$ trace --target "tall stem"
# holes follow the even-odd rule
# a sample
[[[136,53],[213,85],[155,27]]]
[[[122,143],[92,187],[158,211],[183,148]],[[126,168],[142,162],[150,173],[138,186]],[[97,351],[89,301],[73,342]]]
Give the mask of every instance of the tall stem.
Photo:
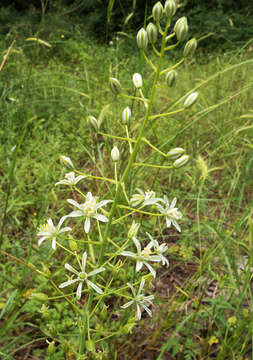
[[[132,154],[130,155],[128,163],[118,184],[113,204],[112,205],[104,235],[101,245],[99,258],[99,262],[100,266],[103,263],[107,240],[108,235],[109,235],[115,210],[119,199],[121,189],[127,178],[135,161],[138,152],[141,144],[142,138],[150,116],[154,99],[161,70],[163,57],[165,51],[166,39],[167,32],[170,24],[168,20],[165,30],[163,34],[160,56],[158,61],[152,87],[151,89],[150,100],[147,105],[145,117],[140,130],[134,146]]]

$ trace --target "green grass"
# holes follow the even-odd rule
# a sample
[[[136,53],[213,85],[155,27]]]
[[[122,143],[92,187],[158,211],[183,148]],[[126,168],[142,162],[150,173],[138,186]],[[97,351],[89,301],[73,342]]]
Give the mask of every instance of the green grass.
[[[109,343],[96,347],[105,353],[103,359],[164,359],[250,359],[252,355],[252,299],[251,280],[253,231],[252,226],[252,150],[253,88],[252,52],[239,51],[235,53],[205,56],[197,53],[194,59],[181,66],[176,87],[169,89],[161,82],[153,113],[160,113],[182,106],[184,94],[197,89],[200,95],[198,103],[188,111],[157,120],[150,124],[145,136],[165,153],[173,147],[184,147],[192,158],[188,165],[177,170],[163,171],[147,168],[138,168],[129,186],[132,194],[137,186],[155,189],[157,193],[166,193],[169,198],[177,197],[179,209],[183,209],[182,234],[170,229],[162,231],[161,239],[168,244],[170,268],[159,271],[158,279],[152,285],[157,289],[152,321],[146,318],[129,334],[120,331]],[[51,44],[51,49],[40,43],[24,40],[35,34],[27,29],[16,41],[1,72],[0,181],[0,212],[2,216],[2,246],[0,271],[0,357],[4,359],[23,359],[26,354],[48,359],[46,339],[56,341],[57,352],[54,359],[75,359],[76,341],[79,324],[72,310],[62,301],[51,301],[44,304],[30,297],[33,292],[48,293],[49,282],[30,267],[46,272],[50,270],[57,284],[63,281],[62,263],[65,259],[45,244],[38,251],[36,234],[39,225],[51,217],[55,222],[69,210],[65,199],[74,196],[66,189],[53,186],[64,177],[65,171],[59,161],[59,155],[69,155],[79,170],[111,178],[110,151],[114,141],[93,133],[87,126],[86,119],[89,114],[101,119],[101,131],[120,136],[126,136],[120,123],[121,111],[129,103],[112,95],[107,84],[110,76],[118,77],[126,93],[132,94],[132,73],[142,71],[145,94],[151,85],[149,72],[140,58],[133,41],[122,38],[112,46],[99,45],[88,38],[80,24],[67,33],[65,23],[51,32],[41,32],[39,37]],[[109,331],[119,331],[118,316],[108,299],[107,315],[101,321],[99,308],[91,323],[98,337]],[[104,184],[88,180],[81,184],[82,191],[99,191],[109,198],[113,190]],[[143,147],[139,157],[143,162],[161,164],[160,155],[153,155],[148,147]],[[138,105],[133,106],[132,135],[138,127],[144,114],[138,112]],[[146,223],[143,219],[144,231],[163,230],[159,222]],[[12,36],[2,36],[2,54],[10,45]],[[122,157],[122,168],[127,156],[127,148],[119,144]],[[129,275],[123,269],[119,276],[127,281]],[[77,239],[82,237],[77,228],[73,228]],[[126,232],[122,225],[117,225],[118,232]],[[200,155],[207,165],[198,160]]]

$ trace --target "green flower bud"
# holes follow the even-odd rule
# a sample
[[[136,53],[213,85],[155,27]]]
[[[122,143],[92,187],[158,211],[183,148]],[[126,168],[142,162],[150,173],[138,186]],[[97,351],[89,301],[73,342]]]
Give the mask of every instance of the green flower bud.
[[[187,98],[184,103],[184,107],[187,108],[191,107],[197,100],[198,96],[198,92],[193,92],[195,93],[190,94]]]
[[[51,275],[51,273],[48,267],[43,263],[42,264],[43,271],[49,278]]]
[[[90,352],[95,353],[95,343],[91,340],[87,340],[86,343],[86,349]]]
[[[174,148],[170,150],[167,154],[167,156],[168,158],[173,160],[178,158],[182,155],[184,154],[185,150],[183,148],[177,147],[178,148]]]
[[[134,86],[138,89],[142,87],[142,76],[138,73],[136,73],[134,74],[132,79],[133,79]]]
[[[112,92],[114,92],[112,93],[116,95],[120,94],[121,90],[121,85],[118,79],[114,78],[111,77],[109,80],[110,87]]]
[[[161,3],[162,2],[158,2],[153,6],[152,13],[153,19],[157,22],[159,22],[162,16],[163,12],[163,7]]]
[[[133,220],[133,223],[132,223],[130,228],[128,232],[128,238],[131,239],[137,235],[138,230],[140,226],[140,223],[135,223]]]
[[[176,169],[177,168],[184,166],[187,163],[189,159],[189,155],[184,155],[182,156],[176,160],[174,161],[173,165]]]
[[[55,345],[55,341],[51,341],[53,342],[48,342],[49,344],[47,350],[48,355],[52,355],[54,354],[56,350]]]
[[[92,130],[95,130],[95,132],[98,132],[99,128],[98,126],[98,122],[96,118],[93,116],[88,116],[87,119],[87,123]]]
[[[168,18],[172,18],[176,12],[177,6],[176,2],[174,1],[176,0],[167,0],[164,6],[164,10],[166,15]]]
[[[33,295],[32,293],[32,298],[37,299],[35,300],[44,301],[42,302],[48,301],[48,296],[46,294],[42,293],[34,293]]]
[[[78,249],[78,245],[76,241],[70,238],[68,241],[70,249],[73,251],[77,251]]]
[[[122,124],[127,125],[128,125],[130,120],[131,114],[131,109],[128,107],[127,107],[123,110],[122,115]]]
[[[184,50],[184,56],[185,58],[191,56],[192,56],[195,51],[197,47],[197,40],[194,38],[190,40],[186,43]]]
[[[143,28],[142,28],[138,31],[137,36],[137,44],[138,48],[145,50],[147,48],[148,42],[148,36],[146,30]]]
[[[149,23],[146,29],[147,35],[148,35],[148,39],[151,44],[153,44],[157,41],[158,33],[156,25],[152,24],[154,23]]]
[[[167,84],[169,87],[173,87],[171,86],[175,85],[176,79],[177,81],[178,73],[174,70],[169,71],[166,75],[166,78]]]
[[[188,32],[188,25],[186,17],[181,17],[183,18],[178,19],[174,27],[174,31],[176,35],[178,41],[183,41],[185,39]]]
[[[118,149],[115,145],[111,151],[111,157],[113,161],[114,162],[118,162],[119,160],[120,154]]]

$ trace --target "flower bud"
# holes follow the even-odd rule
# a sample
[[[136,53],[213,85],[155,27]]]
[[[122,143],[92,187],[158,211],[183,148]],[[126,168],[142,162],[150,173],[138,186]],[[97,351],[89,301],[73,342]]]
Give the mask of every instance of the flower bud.
[[[178,158],[182,155],[184,154],[185,150],[183,148],[177,147],[178,148],[174,148],[170,150],[167,154],[167,156],[168,158],[173,160]]]
[[[52,355],[54,354],[56,350],[55,345],[55,341],[51,341],[53,342],[48,342],[49,345],[48,346],[47,351],[48,355]]]
[[[184,103],[184,107],[187,108],[191,107],[197,100],[198,96],[198,92],[193,92],[195,93],[190,94],[187,98]]]
[[[185,58],[191,56],[192,56],[195,51],[197,47],[197,40],[194,38],[190,40],[186,43],[184,50],[184,56]]]
[[[127,125],[128,125],[130,120],[131,114],[131,109],[128,107],[127,107],[123,110],[122,115],[122,124]]]
[[[76,241],[70,238],[68,241],[70,249],[73,251],[77,251],[78,249],[78,245]]]
[[[143,28],[142,28],[138,31],[137,36],[137,44],[138,48],[145,50],[147,48],[148,42],[148,36],[146,30]]]
[[[138,89],[142,87],[142,77],[139,73],[135,73],[133,76],[132,81],[133,79],[134,86]]]
[[[118,79],[114,78],[111,77],[109,80],[110,87],[112,92],[114,93],[112,94],[118,95],[121,91],[121,85]]]
[[[174,161],[173,165],[176,169],[177,168],[184,166],[187,163],[189,159],[189,155],[184,155],[182,156],[176,160]]]
[[[119,160],[120,155],[119,152],[118,148],[117,148],[115,145],[111,151],[111,157],[113,161],[114,162],[118,162]]]
[[[140,226],[140,223],[135,223],[133,220],[133,223],[132,223],[130,228],[128,232],[128,238],[131,239],[134,237],[136,237],[138,230]]]
[[[174,70],[169,71],[166,75],[166,77],[167,85],[170,87],[172,87],[175,83],[177,79],[178,75],[178,73]]]
[[[186,17],[181,17],[183,18],[178,19],[174,27],[174,31],[178,40],[179,41],[183,41],[185,38],[188,32],[188,28],[187,19]]]
[[[147,35],[148,35],[148,39],[151,44],[154,44],[157,40],[158,33],[156,25],[152,24],[154,23],[149,23],[146,29]]]
[[[88,116],[87,119],[87,123],[93,131],[94,129],[96,133],[97,131],[98,133],[99,128],[98,126],[98,122],[96,118],[93,116]]]
[[[164,10],[166,15],[168,18],[172,18],[176,12],[177,6],[175,0],[167,0],[164,6]]]
[[[33,295],[32,293],[32,298],[36,299],[37,300],[42,301],[44,302],[48,300],[48,296],[46,294],[42,293],[34,293]]]
[[[162,16],[163,12],[163,7],[161,3],[161,2],[158,1],[153,7],[152,12],[153,19],[157,22],[159,22]]]
[[[61,163],[68,167],[74,168],[74,166],[70,158],[66,156],[62,155],[61,154],[60,159]]]
[[[43,263],[42,262],[42,266],[44,274],[48,277],[52,276],[51,275],[51,272],[47,266]]]

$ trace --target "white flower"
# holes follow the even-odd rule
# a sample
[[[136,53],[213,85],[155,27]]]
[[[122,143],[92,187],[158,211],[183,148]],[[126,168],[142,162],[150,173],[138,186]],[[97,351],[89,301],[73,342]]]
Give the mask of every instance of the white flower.
[[[77,278],[70,280],[67,281],[59,285],[59,288],[63,288],[72,284],[76,282],[79,282],[76,293],[76,297],[78,301],[81,297],[81,294],[84,281],[86,281],[88,285],[94,289],[94,290],[100,294],[103,294],[103,292],[99,287],[89,280],[88,281],[88,277],[94,276],[94,275],[99,273],[105,270],[105,268],[101,267],[92,271],[91,272],[87,274],[85,271],[86,264],[87,254],[88,253],[84,252],[82,258],[81,272],[79,272],[73,268],[70,264],[66,263],[65,268],[71,272],[77,275]]]
[[[142,277],[141,281],[137,294],[136,293],[134,288],[133,287],[130,283],[127,283],[127,284],[130,288],[133,294],[133,299],[122,306],[120,307],[125,309],[130,306],[134,303],[136,303],[137,311],[137,317],[139,321],[141,318],[141,307],[147,312],[150,317],[152,317],[152,313],[148,306],[153,305],[152,302],[153,298],[154,300],[154,295],[144,296],[141,292],[143,288],[145,283],[145,279]]]
[[[138,194],[133,194],[132,198],[130,200],[131,205],[135,207],[141,204],[142,206],[143,207],[148,205],[152,205],[156,204],[160,201],[164,201],[162,199],[158,198],[155,197],[155,193],[156,192],[147,190],[149,191],[144,192],[140,189],[137,188]]]
[[[63,216],[60,220],[57,226],[54,226],[52,219],[47,220],[47,223],[43,225],[40,225],[39,231],[37,235],[41,237],[38,241],[38,242],[39,247],[45,239],[47,239],[52,240],[52,246],[53,250],[56,250],[56,239],[58,235],[62,233],[67,231],[71,231],[71,228],[69,227],[65,227],[61,229],[61,226],[67,216]]]
[[[175,207],[177,200],[175,197],[169,205],[169,202],[167,196],[164,196],[164,198],[163,203],[165,204],[165,208],[163,207],[159,204],[157,204],[157,207],[160,212],[166,216],[166,221],[167,227],[170,227],[172,223],[176,229],[180,232],[181,232],[181,230],[179,224],[178,225],[177,220],[180,220],[182,217],[183,216],[181,212],[176,208]]]
[[[72,205],[78,208],[79,210],[74,211],[67,215],[69,217],[85,217],[84,230],[87,234],[89,232],[90,228],[90,219],[93,218],[99,221],[104,222],[108,222],[108,218],[106,216],[97,213],[97,210],[102,207],[106,205],[108,203],[113,201],[111,200],[104,200],[98,203],[97,201],[97,197],[95,197],[90,193],[92,192],[88,192],[86,195],[86,199],[85,203],[80,204],[76,202],[76,201],[72,199],[68,199],[67,201]]]
[[[86,176],[82,175],[80,175],[76,177],[75,178],[75,174],[74,172],[70,172],[65,175],[65,179],[62,180],[56,183],[55,186],[56,186],[60,184],[75,186],[81,179],[86,178]]]
[[[162,261],[162,265],[166,265],[167,267],[169,266],[169,262],[165,256],[163,255],[168,249],[167,245],[164,243],[160,245],[157,240],[154,240],[152,236],[147,232],[146,233],[151,241],[153,241],[154,250],[157,256],[158,255],[160,258],[161,263]]]
[[[129,251],[124,251],[120,253],[122,256],[126,256],[134,258],[136,261],[136,272],[137,272],[142,269],[143,265],[145,265],[149,270],[155,279],[156,273],[152,266],[148,263],[148,261],[155,262],[159,262],[161,261],[160,257],[156,255],[152,255],[151,247],[152,249],[153,245],[153,241],[150,241],[148,245],[142,250],[141,247],[140,243],[137,238],[133,237],[133,241],[135,245],[137,250],[137,254],[134,253]]]

